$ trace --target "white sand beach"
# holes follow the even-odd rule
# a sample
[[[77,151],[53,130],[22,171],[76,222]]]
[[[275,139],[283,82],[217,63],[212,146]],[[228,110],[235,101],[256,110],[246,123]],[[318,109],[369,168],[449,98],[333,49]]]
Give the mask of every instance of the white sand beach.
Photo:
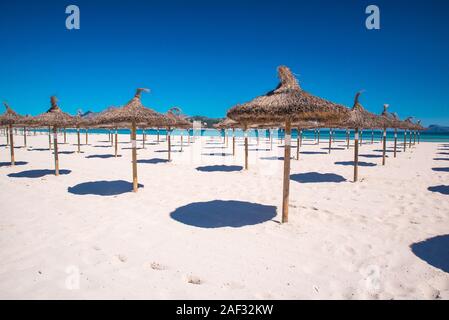
[[[54,158],[48,147],[48,135],[28,136],[28,148],[15,148],[17,166],[9,166],[9,153],[4,136],[0,137],[0,204],[0,299],[339,299],[449,299],[449,155],[449,143],[420,143],[394,157],[390,151],[385,166],[381,165],[381,143],[365,144],[360,149],[359,183],[352,183],[353,148],[346,150],[344,141],[335,141],[331,155],[327,154],[327,139],[318,146],[311,140],[305,140],[299,159],[291,162],[290,214],[288,224],[279,224],[282,199],[282,145],[274,143],[272,152],[264,138],[257,147],[255,138],[251,138],[249,171],[242,170],[244,152],[241,139],[237,140],[236,157],[232,156],[231,139],[227,148],[220,138],[203,137],[172,155],[173,161],[167,164],[166,143],[154,144],[156,136],[148,136],[147,148],[138,150],[138,176],[141,187],[137,193],[132,193],[131,155],[128,135],[120,135],[120,158],[115,158],[106,134],[90,134],[88,146],[82,145],[80,154],[76,153],[76,135],[68,134],[68,144],[59,145],[61,176],[53,176]],[[179,137],[174,137],[174,151],[179,150]],[[22,137],[15,136],[15,145],[22,146]]]

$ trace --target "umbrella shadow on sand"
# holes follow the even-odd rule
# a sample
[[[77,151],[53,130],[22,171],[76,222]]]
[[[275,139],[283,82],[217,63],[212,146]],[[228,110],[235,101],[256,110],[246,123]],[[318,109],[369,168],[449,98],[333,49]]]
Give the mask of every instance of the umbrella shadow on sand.
[[[434,171],[439,172],[449,172],[449,167],[436,167],[431,169]]]
[[[435,192],[440,193],[445,195],[449,195],[449,185],[441,185],[437,186],[432,186],[428,187],[428,190],[432,192]]]
[[[114,158],[116,156],[112,154],[98,154],[94,155],[91,155],[84,157],[90,159],[95,158],[106,159],[110,158]],[[117,157],[121,157],[121,155],[117,155]]]
[[[333,163],[337,165],[350,166],[354,166],[354,161],[339,161],[337,162]],[[377,164],[369,162],[365,162],[359,161],[358,164],[358,166],[365,167],[372,167],[377,166]]]
[[[327,152],[315,151],[300,151],[300,154],[310,155],[321,154],[327,154]]]
[[[372,158],[382,158],[382,155],[368,154],[360,154],[359,157]],[[388,155],[385,156],[388,157]]]
[[[244,168],[242,166],[230,165],[211,165],[209,166],[205,166],[197,167],[196,169],[197,171],[206,172],[231,172],[240,171]]]
[[[170,213],[171,218],[187,225],[203,228],[212,228],[231,227],[236,228],[251,225],[259,224],[273,219],[276,215],[276,207],[247,202],[237,201],[229,200],[231,201],[214,200],[212,201],[191,203],[181,207]]]
[[[52,170],[46,169],[43,169],[39,170],[29,170],[16,173],[14,173],[8,174],[9,177],[18,178],[39,178],[43,177],[47,175],[54,175],[56,171]],[[58,171],[60,175],[66,175],[71,173],[71,170],[62,169]]]
[[[7,167],[11,166],[11,162],[0,162],[0,167]],[[25,165],[29,163],[28,162],[22,161],[15,161],[15,166]]]
[[[443,271],[449,274],[449,235],[442,235],[427,239],[423,241],[412,244],[410,247],[413,253],[418,257],[426,262],[430,265]]]
[[[154,158],[150,159],[143,159],[137,160],[137,163],[152,164],[164,163],[168,163],[169,161],[166,159],[157,158]]]
[[[112,196],[119,195],[125,193],[132,192],[133,188],[133,184],[129,182],[121,180],[116,180],[112,181],[97,181],[81,183],[67,189],[69,193],[80,195],[91,195],[108,196]],[[144,185],[140,184],[139,183],[138,187],[143,189]]]
[[[339,183],[347,181],[343,176],[337,174],[331,173],[307,172],[309,173],[305,173],[293,174],[290,177],[291,180],[301,183],[324,183],[326,182]]]
[[[449,158],[435,158],[432,160],[441,161],[449,161]]]

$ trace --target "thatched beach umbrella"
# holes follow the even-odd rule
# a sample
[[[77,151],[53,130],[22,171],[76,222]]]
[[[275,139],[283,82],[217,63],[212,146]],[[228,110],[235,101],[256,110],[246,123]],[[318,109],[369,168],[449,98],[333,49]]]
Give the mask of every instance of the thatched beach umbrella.
[[[56,96],[51,96],[50,101],[52,106],[46,112],[37,116],[31,118],[29,122],[42,126],[47,126],[53,128],[54,146],[55,171],[55,175],[58,176],[59,174],[59,162],[58,151],[57,132],[58,128],[68,127],[74,123],[74,117],[62,111],[57,104],[57,100]]]
[[[11,109],[7,102],[3,102],[4,106],[5,106],[6,110],[1,116],[0,114],[0,125],[8,126],[7,127],[8,131],[7,132],[7,136],[9,135],[10,156],[11,158],[11,165],[15,165],[14,145],[13,132],[13,125],[21,121],[23,117],[19,115]]]
[[[388,104],[384,104],[383,106],[383,110],[380,116],[378,119],[380,126],[383,130],[382,142],[383,146],[382,153],[382,165],[385,165],[386,159],[386,145],[387,143],[386,138],[387,132],[387,128],[393,128],[395,124],[395,121],[393,117],[389,114],[387,110],[389,106]]]
[[[188,118],[184,115],[179,107],[171,107],[164,116],[160,123],[164,123],[167,131],[168,156],[168,161],[171,161],[171,130],[175,128],[185,129],[190,127],[193,125],[186,119]],[[183,148],[183,136],[181,132],[181,152]]]
[[[125,124],[130,125],[131,129],[132,159],[133,188],[133,192],[137,192],[138,188],[137,167],[137,161],[136,128],[138,124],[150,124],[157,125],[161,120],[162,116],[156,112],[143,106],[141,102],[141,96],[142,92],[149,92],[149,90],[144,88],[138,88],[134,97],[123,107],[111,109],[101,114],[96,119],[97,124]]]
[[[343,127],[354,129],[354,182],[358,181],[358,164],[359,134],[359,130],[365,128],[373,128],[378,126],[378,121],[375,115],[365,110],[361,104],[359,103],[359,99],[361,92],[359,92],[355,95],[354,104],[352,108],[345,119],[341,122],[339,124]]]
[[[232,129],[232,154],[235,155],[235,129],[241,127],[239,123],[229,118],[226,118],[220,122],[216,124],[216,127],[220,129]]]
[[[298,121],[293,124],[293,125],[297,130],[297,141],[296,156],[296,160],[299,160],[299,153],[300,148],[302,145],[302,136],[303,130],[306,130],[315,128],[319,127],[319,124],[315,121]]]
[[[278,74],[280,81],[279,85],[273,90],[264,95],[260,96],[249,102],[242,105],[238,105],[230,109],[227,114],[228,117],[245,125],[271,123],[282,123],[285,128],[284,164],[283,187],[282,222],[288,222],[288,216],[289,189],[290,175],[291,137],[291,124],[301,120],[315,120],[324,121],[341,116],[346,111],[345,107],[337,105],[329,101],[314,96],[302,90],[290,69],[285,66],[278,67]]]

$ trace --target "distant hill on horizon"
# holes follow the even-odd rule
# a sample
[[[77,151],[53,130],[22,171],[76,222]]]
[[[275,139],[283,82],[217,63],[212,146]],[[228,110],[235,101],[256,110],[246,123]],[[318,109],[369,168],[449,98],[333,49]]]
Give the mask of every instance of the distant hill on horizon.
[[[433,125],[429,125],[426,129],[425,132],[440,133],[449,133],[449,126],[443,126],[432,124]]]

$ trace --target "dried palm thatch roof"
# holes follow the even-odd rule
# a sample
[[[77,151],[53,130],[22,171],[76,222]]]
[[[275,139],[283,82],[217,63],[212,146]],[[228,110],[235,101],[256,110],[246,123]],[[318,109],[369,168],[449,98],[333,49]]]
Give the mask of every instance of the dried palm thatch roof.
[[[364,109],[362,105],[359,102],[359,98],[362,92],[357,92],[355,96],[354,104],[352,108],[341,122],[335,123],[330,122],[329,125],[334,124],[343,127],[350,128],[354,129],[375,128],[381,127],[381,123],[376,115]]]
[[[236,121],[233,120],[229,118],[225,118],[225,119],[218,123],[212,126],[218,129],[222,129],[237,128],[244,127]]]
[[[323,120],[327,119],[338,118],[346,113],[346,108],[321,98],[312,95],[303,90],[299,85],[297,80],[287,66],[280,66],[278,69],[279,84],[275,89],[244,104],[235,106],[228,111],[227,116],[233,120],[247,124],[258,124],[278,122],[283,123],[288,119],[292,121],[305,120]]]
[[[0,125],[12,125],[17,123],[23,119],[23,117],[18,114],[14,111],[12,109],[8,104],[7,102],[3,102],[4,105],[6,109],[4,113],[1,115],[0,116]]]
[[[417,122],[415,124],[415,130],[418,130],[421,131],[426,129],[421,125],[421,120],[417,120]]]
[[[149,90],[144,88],[137,88],[135,95],[125,106],[117,108],[110,108],[106,110],[100,114],[95,118],[94,123],[98,125],[105,124],[118,124],[133,123],[140,124],[159,125],[165,119],[162,115],[151,109],[143,106],[141,102],[141,96],[142,92],[149,92]]]
[[[74,117],[62,111],[58,105],[56,96],[51,96],[50,101],[52,106],[46,112],[41,114],[34,117],[30,117],[28,122],[32,125],[44,126],[59,127],[67,127],[73,124],[75,120]]]
[[[384,104],[383,106],[383,110],[379,118],[379,120],[383,128],[399,128],[400,126],[400,120],[398,120],[396,116],[388,112],[387,110],[389,106],[388,104]]]
[[[412,121],[413,117],[408,117],[403,121],[401,123],[401,129],[412,130],[416,129],[415,128],[415,124]]]
[[[191,122],[187,120],[187,116],[183,115],[181,109],[178,107],[171,107],[167,112],[165,116],[165,124],[167,127],[184,128],[186,129],[192,127],[192,123]]]

